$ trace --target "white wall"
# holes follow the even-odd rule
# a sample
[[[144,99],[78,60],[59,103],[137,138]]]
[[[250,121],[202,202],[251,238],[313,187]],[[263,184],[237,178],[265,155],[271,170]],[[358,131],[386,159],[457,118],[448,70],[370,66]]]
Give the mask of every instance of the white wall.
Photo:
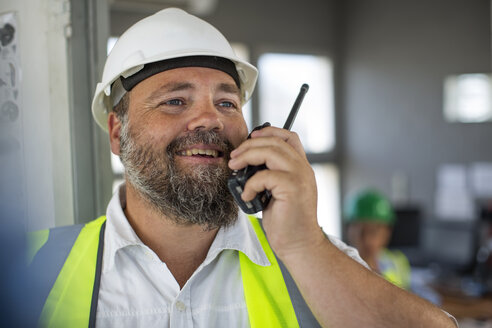
[[[490,72],[491,68],[490,33],[490,0],[467,1],[460,0],[408,1],[402,0],[346,1],[345,40],[343,63],[343,107],[344,170],[343,183],[346,194],[367,186],[373,186],[391,195],[392,176],[403,172],[409,180],[409,201],[422,207],[426,219],[433,220],[437,173],[441,165],[449,163],[469,165],[475,162],[492,162],[492,150],[490,143],[492,132],[490,123],[469,124],[451,123],[446,122],[443,115],[443,83],[447,76],[456,74]]]
[[[70,139],[69,101],[67,63],[67,39],[70,35],[70,2],[66,0],[3,0],[0,4],[0,14],[13,11],[17,14],[18,51],[20,56],[20,106],[19,115],[16,122],[4,123],[0,128],[13,131],[15,137],[20,143],[20,156],[15,157],[17,167],[4,170],[0,173],[0,182],[7,181],[11,187],[4,185],[2,194],[8,194],[8,190],[19,190],[14,204],[9,203],[11,211],[1,214],[9,220],[19,220],[19,217],[8,217],[15,213],[23,213],[27,230],[34,230],[60,225],[70,224],[74,222],[73,205],[73,187]],[[0,154],[0,162],[10,160]],[[13,173],[19,179],[10,179]]]

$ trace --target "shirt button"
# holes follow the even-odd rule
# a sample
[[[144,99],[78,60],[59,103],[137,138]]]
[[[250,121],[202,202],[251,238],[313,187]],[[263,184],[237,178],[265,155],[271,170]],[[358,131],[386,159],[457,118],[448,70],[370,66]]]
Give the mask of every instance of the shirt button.
[[[177,301],[175,305],[177,309],[181,312],[185,311],[186,309],[186,305],[180,301]]]

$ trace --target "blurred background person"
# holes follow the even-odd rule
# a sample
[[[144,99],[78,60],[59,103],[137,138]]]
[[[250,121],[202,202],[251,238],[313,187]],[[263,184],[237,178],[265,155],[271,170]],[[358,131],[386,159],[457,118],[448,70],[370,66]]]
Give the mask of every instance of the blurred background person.
[[[407,258],[400,250],[390,250],[387,248],[392,234],[392,228],[396,219],[391,205],[387,198],[377,190],[371,189],[367,189],[359,192],[349,199],[346,207],[345,218],[347,225],[347,234],[348,242],[358,250],[361,256],[374,271],[382,275],[385,279],[402,288],[409,290],[410,284],[411,268]]]

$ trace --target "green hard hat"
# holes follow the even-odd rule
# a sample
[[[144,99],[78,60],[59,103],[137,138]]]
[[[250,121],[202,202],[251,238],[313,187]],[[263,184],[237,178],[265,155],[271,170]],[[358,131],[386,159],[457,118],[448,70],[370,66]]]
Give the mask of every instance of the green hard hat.
[[[395,219],[391,204],[390,203],[387,198],[377,191],[372,189],[365,190],[358,193],[348,201],[345,211],[345,218],[347,222],[378,222],[390,225],[394,223]]]

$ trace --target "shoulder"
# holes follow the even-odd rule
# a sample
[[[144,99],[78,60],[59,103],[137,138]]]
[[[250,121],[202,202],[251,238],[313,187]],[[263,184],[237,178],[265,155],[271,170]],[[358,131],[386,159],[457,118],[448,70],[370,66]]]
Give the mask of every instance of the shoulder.
[[[60,251],[65,252],[70,249],[74,244],[83,228],[85,227],[91,230],[99,230],[106,219],[105,217],[99,217],[99,218],[89,222],[90,223],[64,226],[30,232],[27,234],[28,252],[28,263],[30,263],[42,248],[46,252],[51,253]]]

